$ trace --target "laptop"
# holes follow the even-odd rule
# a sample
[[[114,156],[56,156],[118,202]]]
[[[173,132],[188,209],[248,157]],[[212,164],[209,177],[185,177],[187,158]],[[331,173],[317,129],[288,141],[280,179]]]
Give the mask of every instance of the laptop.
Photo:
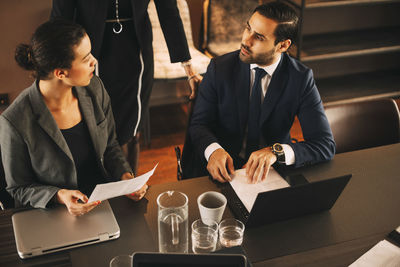
[[[323,211],[331,209],[334,204],[349,181],[352,174],[342,176],[315,182],[309,182],[301,175],[285,178],[291,186],[275,190],[259,193],[250,212],[245,207],[229,183],[224,184],[221,188],[222,193],[227,197],[229,206],[236,218],[240,220],[248,227],[252,227],[285,220],[292,218]]]
[[[73,248],[102,242],[118,238],[120,235],[120,230],[110,205],[108,201],[104,201],[91,211],[83,216],[75,217],[69,214],[65,206],[60,206],[53,209],[34,209],[21,211],[12,215],[12,221],[17,249],[20,258],[28,258]]]
[[[247,261],[245,256],[240,254],[190,254],[168,253],[144,252],[137,252],[133,254],[133,267],[200,267],[204,266],[211,267],[246,267],[246,263]]]

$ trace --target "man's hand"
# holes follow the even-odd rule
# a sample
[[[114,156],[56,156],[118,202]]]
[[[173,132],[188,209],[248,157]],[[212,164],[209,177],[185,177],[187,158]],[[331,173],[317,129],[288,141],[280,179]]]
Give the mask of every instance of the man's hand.
[[[101,203],[101,201],[97,201],[89,203],[87,203],[88,199],[87,196],[78,190],[74,190],[60,189],[57,193],[57,200],[60,204],[64,204],[67,208],[70,214],[74,216],[80,216],[90,211],[94,208],[99,204]],[[79,199],[80,200],[84,203],[78,203]]]
[[[194,100],[196,98],[198,90],[198,87],[201,82],[203,78],[201,75],[197,74],[193,76],[195,77],[189,79],[189,82],[188,80],[191,90],[191,95],[189,97],[190,100]]]
[[[146,193],[149,185],[145,184],[137,191],[130,194],[127,194],[126,196],[131,199],[135,201],[138,201],[142,199]],[[134,178],[133,174],[129,172],[127,172],[122,175],[121,180],[125,180],[132,179]]]
[[[220,148],[216,150],[211,154],[211,155],[208,162],[207,169],[212,177],[216,180],[223,183],[227,181],[231,181],[231,178],[229,174],[233,174],[234,172],[234,168],[233,161],[231,157],[224,149]]]
[[[270,147],[269,147],[253,152],[250,156],[247,162],[244,167],[246,168],[246,173],[248,177],[250,183],[256,183],[265,180],[268,174],[270,166],[275,163],[277,159],[276,155],[272,152]]]

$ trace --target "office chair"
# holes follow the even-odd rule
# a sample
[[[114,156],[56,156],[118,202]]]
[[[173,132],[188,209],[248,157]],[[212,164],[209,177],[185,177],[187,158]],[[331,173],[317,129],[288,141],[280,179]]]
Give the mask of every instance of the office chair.
[[[340,104],[336,104],[325,106],[325,111],[333,133],[336,144],[336,153],[340,153],[368,148],[396,143],[400,142],[400,118],[398,106],[393,99],[379,99],[375,100],[363,101]]]

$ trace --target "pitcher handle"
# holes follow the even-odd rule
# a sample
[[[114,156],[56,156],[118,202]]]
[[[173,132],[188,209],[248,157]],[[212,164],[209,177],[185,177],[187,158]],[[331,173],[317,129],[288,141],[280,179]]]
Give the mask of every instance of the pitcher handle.
[[[172,240],[172,244],[175,245],[179,244],[179,220],[177,215],[175,214],[174,213],[171,217],[171,222]]]

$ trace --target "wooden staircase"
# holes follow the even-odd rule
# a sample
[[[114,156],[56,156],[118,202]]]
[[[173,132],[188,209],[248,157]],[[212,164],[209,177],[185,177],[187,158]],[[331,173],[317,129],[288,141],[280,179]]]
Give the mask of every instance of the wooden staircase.
[[[326,105],[339,102],[346,102],[372,98],[392,97],[397,99],[400,95],[400,0],[341,0],[337,1],[311,0],[285,0],[284,2],[296,7],[301,17],[300,33],[298,42],[296,55],[302,62],[313,70],[322,99]]]

